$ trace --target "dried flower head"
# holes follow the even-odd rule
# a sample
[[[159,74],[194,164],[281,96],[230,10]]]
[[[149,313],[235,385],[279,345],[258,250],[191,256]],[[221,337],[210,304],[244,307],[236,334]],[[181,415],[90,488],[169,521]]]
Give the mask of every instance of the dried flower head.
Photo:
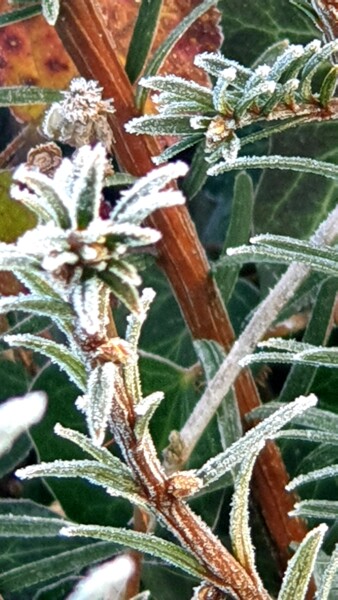
[[[102,94],[103,88],[99,87],[97,81],[86,81],[84,78],[80,77],[72,80],[68,91],[63,92],[64,98],[61,102],[56,102],[52,104],[45,117],[42,128],[45,135],[49,137],[78,148],[84,145],[94,143],[98,141],[102,142],[106,149],[109,150],[113,140],[112,132],[107,119],[107,115],[114,112],[113,102],[111,99],[107,100],[102,100]]]

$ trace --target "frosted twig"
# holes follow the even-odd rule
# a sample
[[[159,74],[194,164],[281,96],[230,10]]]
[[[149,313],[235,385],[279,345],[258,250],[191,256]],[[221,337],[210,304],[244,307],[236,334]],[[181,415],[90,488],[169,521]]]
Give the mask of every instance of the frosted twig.
[[[309,274],[311,269],[306,265],[297,263],[290,266],[274,288],[262,302],[244,331],[235,343],[214,377],[211,381],[180,432],[180,436],[183,447],[181,459],[182,464],[187,461],[199,439],[237,377],[241,369],[240,362],[246,355],[253,352],[257,344],[274,321],[277,316]],[[310,241],[317,245],[331,245],[338,235],[338,207],[336,207],[314,233]]]

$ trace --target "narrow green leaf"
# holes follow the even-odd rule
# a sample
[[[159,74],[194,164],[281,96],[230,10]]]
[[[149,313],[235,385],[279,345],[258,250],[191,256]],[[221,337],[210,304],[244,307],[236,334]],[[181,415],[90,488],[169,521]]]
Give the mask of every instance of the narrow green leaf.
[[[142,0],[137,17],[128,51],[125,69],[131,83],[134,83],[144,68],[150,49],[156,33],[161,8],[162,4],[162,0]]]
[[[316,558],[322,544],[324,536],[327,530],[326,524],[321,524],[316,528],[309,532],[299,546],[295,554],[289,562],[283,580],[282,586],[277,600],[303,600],[305,599]]]
[[[263,352],[246,356],[240,363],[244,366],[254,363],[270,362],[271,363],[282,363],[286,364],[293,362],[298,364],[327,367],[330,368],[337,368],[338,364],[338,347],[320,347],[309,344],[276,338],[272,338],[258,344],[258,348],[275,348],[278,352]]]
[[[338,40],[334,40],[326,44],[321,48],[319,47],[318,49],[308,61],[302,70],[299,89],[298,92],[304,97],[310,99],[312,96],[312,89],[311,84],[315,73],[323,63],[333,55],[338,49]]]
[[[61,300],[60,296],[46,280],[46,272],[39,269],[40,265],[33,259],[26,257],[26,264],[24,264],[24,260],[21,265],[15,266],[15,264],[8,269],[11,270],[15,273],[18,278],[32,293],[40,296],[54,299],[57,301]]]
[[[97,144],[94,149],[88,152],[87,147],[80,149],[74,163],[74,167],[78,169],[74,182],[72,200],[75,205],[76,221],[79,229],[85,229],[91,221],[99,216],[102,189],[104,182],[104,172],[106,165],[106,153],[103,145]]]
[[[264,587],[256,568],[255,559],[255,552],[251,537],[251,533],[249,523],[249,504],[250,484],[253,468],[258,454],[264,445],[264,441],[261,441],[257,446],[253,446],[246,458],[242,462],[236,478],[234,494],[232,500],[232,506],[230,516],[230,534],[233,552],[238,561],[256,582],[259,589],[263,592]]]
[[[52,319],[65,333],[70,334],[73,328],[74,316],[69,305],[61,300],[43,296],[21,294],[17,296],[9,296],[0,299],[0,313],[6,313],[12,311],[23,311],[28,313],[46,316]]]
[[[286,490],[291,491],[303,485],[305,485],[314,481],[318,482],[320,480],[333,477],[331,478],[337,477],[338,473],[338,465],[330,465],[330,466],[315,470],[305,474],[302,474],[296,477],[287,485]]]
[[[312,518],[322,520],[328,520],[332,519],[336,520],[338,515],[338,501],[326,500],[312,500],[306,500],[296,503],[293,510],[289,513],[291,517],[292,516],[308,519],[308,518]]]
[[[42,13],[44,17],[49,25],[54,26],[57,20],[60,8],[60,0],[41,0],[42,6]]]
[[[152,58],[149,62],[144,72],[144,76],[156,75],[171,50],[193,23],[213,6],[217,4],[217,0],[204,0],[203,2],[190,12],[168,36],[154,54]],[[147,91],[144,89],[139,90],[136,96],[137,107],[142,108],[145,102],[147,95]]]
[[[57,435],[72,442],[81,448],[85,452],[89,454],[99,462],[109,467],[118,468],[125,470],[127,475],[131,476],[131,473],[126,465],[113,455],[104,447],[100,447],[93,443],[91,439],[78,431],[64,427],[58,423],[55,426],[54,430]]]
[[[100,527],[93,525],[82,525],[63,528],[62,535],[73,536],[94,537],[99,539],[108,541],[146,553],[161,559],[173,565],[182,569],[195,577],[201,578],[205,573],[204,569],[192,555],[187,551],[172,543],[153,535],[140,533],[120,528],[106,527]]]
[[[328,444],[338,445],[338,433],[333,433],[325,431],[315,431],[311,429],[287,429],[287,430],[278,432],[275,437],[277,439],[290,439],[306,441],[311,443]]]
[[[48,357],[62,369],[67,373],[70,378],[81,390],[85,390],[86,386],[86,371],[82,362],[64,345],[41,337],[28,334],[19,334],[17,335],[8,335],[3,339],[10,345],[16,347],[21,346],[43,354]]]
[[[191,80],[171,74],[164,76],[158,76],[142,78],[140,85],[149,89],[161,92],[160,96],[157,104],[164,105],[170,100],[185,104],[188,101],[192,101],[196,106],[200,105],[199,108],[204,107],[213,110],[212,97],[212,93],[210,89]],[[164,101],[162,103],[162,97]]]
[[[39,104],[49,104],[62,100],[62,92],[58,90],[31,86],[12,86],[10,87],[2,87],[0,90],[0,106],[28,105]]]
[[[41,14],[42,10],[40,4],[33,4],[26,7],[19,8],[7,13],[0,14],[0,28],[22,21]]]
[[[59,534],[61,527],[72,524],[65,520],[57,518],[51,518],[28,516],[21,516],[9,514],[10,515],[0,515],[0,537],[44,537],[55,536]]]
[[[99,561],[110,558],[114,552],[114,548],[111,543],[95,543],[61,553],[17,567],[0,574],[0,588],[3,593],[15,592],[32,586],[37,583],[47,581],[66,574],[76,572],[87,566]]]
[[[312,394],[307,397],[299,397],[293,402],[281,408],[269,417],[252,429],[225,451],[207,461],[196,473],[196,476],[201,478],[206,486],[220,478],[225,472],[231,469],[245,458],[253,445],[258,444],[260,441],[270,439],[286,424],[293,418],[309,409],[317,403],[316,395]]]
[[[327,332],[330,328],[330,323],[337,290],[337,279],[330,279],[323,282],[319,290],[309,323],[303,337],[303,342],[315,345],[326,345]],[[293,365],[286,379],[279,397],[279,402],[288,402],[299,395],[308,393],[317,371],[316,367],[313,369],[305,368],[301,365]]]
[[[111,463],[107,466],[96,461],[88,460],[57,460],[50,463],[42,463],[17,470],[16,475],[23,479],[30,479],[40,477],[74,478],[79,477],[83,478],[94,484],[105,488],[108,494],[125,498],[130,502],[148,509],[147,503],[141,495],[138,487],[131,475],[122,463]]]
[[[112,292],[121,303],[125,305],[130,312],[137,312],[139,309],[139,296],[136,287],[123,280],[114,273],[110,272],[103,272],[98,274],[99,278],[108,285]]]
[[[143,134],[157,136],[155,135],[191,136],[191,134],[195,133],[191,125],[190,116],[183,116],[179,115],[171,116],[164,115],[158,114],[160,115],[153,115],[134,118],[126,124],[125,128],[128,133],[136,134],[138,135]]]
[[[174,196],[161,191],[166,185],[176,178],[184,176],[187,172],[188,168],[183,162],[179,161],[175,163],[171,163],[151,171],[145,176],[137,180],[135,184],[128,190],[122,192],[121,197],[111,213],[110,218],[118,224],[129,223],[140,225],[145,218],[158,208],[163,208],[171,206],[176,203],[180,203],[184,202],[183,195],[177,196],[175,193]]]
[[[235,181],[232,205],[230,221],[220,259],[225,255],[228,248],[233,246],[237,246],[248,242],[252,228],[254,199],[253,185],[251,177],[247,173],[243,172],[237,175]],[[240,266],[227,266],[219,267],[217,262],[214,267],[214,273],[220,289],[224,303],[227,304],[234,289],[240,270]]]
[[[196,195],[202,188],[207,179],[207,174],[208,164],[205,159],[205,139],[200,143],[199,143],[194,154],[189,171],[183,183],[182,189],[184,193],[188,200],[192,200]]]
[[[323,574],[322,578],[321,583],[317,591],[317,600],[329,600],[330,592],[337,574],[338,568],[338,546],[337,544],[331,556],[329,563],[326,568]]]
[[[44,174],[33,170],[22,164],[16,170],[13,176],[13,180],[16,185],[12,186],[11,192],[13,197],[17,200],[21,201],[44,222],[48,222],[52,221],[61,228],[66,229],[70,227],[70,220],[68,212],[60,192],[56,187],[52,179]],[[22,189],[22,184],[26,185],[29,189]]]
[[[333,412],[325,411],[316,407],[315,409],[310,409],[299,418],[295,417],[293,423],[294,424],[330,433],[337,435],[338,427],[338,415],[334,414]],[[272,414],[284,404],[278,402],[270,402],[252,411],[246,416],[246,420],[249,422],[253,420],[261,419]]]
[[[159,155],[152,158],[154,164],[159,165],[168,161],[181,152],[193,146],[199,142],[202,138],[201,134],[192,134],[190,137],[186,137],[170,146]]]
[[[138,349],[142,326],[145,320],[150,307],[156,294],[152,288],[145,288],[142,292],[140,300],[140,311],[137,313],[131,313],[127,318],[128,323],[125,336],[126,341],[130,346],[131,352],[126,364],[123,369],[124,379],[127,391],[136,405],[143,400],[139,369],[138,366]]]
[[[315,160],[310,158],[274,155],[268,156],[251,156],[238,158],[232,162],[221,162],[209,168],[207,174],[214,176],[233,170],[250,169],[275,169],[296,171],[309,174],[320,175],[327,178],[334,179],[338,179],[338,166],[332,163]]]
[[[115,383],[118,373],[118,369],[114,363],[110,362],[99,365],[92,370],[88,378],[87,391],[85,397],[86,405],[84,409],[89,432],[94,443],[99,446],[103,443],[111,411],[111,404],[115,389]]]

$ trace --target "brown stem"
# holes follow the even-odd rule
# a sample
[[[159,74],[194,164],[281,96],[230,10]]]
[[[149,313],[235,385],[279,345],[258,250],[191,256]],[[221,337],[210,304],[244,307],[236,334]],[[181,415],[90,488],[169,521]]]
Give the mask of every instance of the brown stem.
[[[146,136],[131,136],[124,131],[124,124],[136,115],[133,90],[115,52],[114,42],[104,23],[98,4],[93,0],[62,0],[60,16],[55,27],[80,74],[87,78],[97,80],[104,89],[104,97],[114,99],[116,111],[109,119],[115,138],[113,151],[122,169],[136,176],[143,176],[154,166],[150,158],[159,153],[156,141]],[[235,339],[232,327],[216,286],[210,274],[207,260],[186,207],[181,206],[157,211],[150,221],[162,234],[162,239],[158,246],[159,252],[159,263],[168,277],[193,337],[197,339],[211,339],[220,343],[225,349],[229,349]],[[294,498],[285,492],[284,486],[288,479],[286,471],[278,450],[275,445],[269,444],[269,450],[263,450],[258,460],[254,475],[254,488],[268,527],[277,546],[283,566],[289,556],[288,549],[291,541],[300,541],[306,532],[305,527],[300,520],[288,518],[288,514]],[[242,417],[261,403],[251,373],[246,370],[239,375],[235,385],[237,399]]]
[[[201,566],[201,579],[205,579],[222,592],[233,592],[239,600],[270,600],[270,597],[260,582],[251,577],[246,571],[226,549],[208,527],[191,509],[184,501],[184,497],[191,494],[197,481],[195,477],[183,473],[171,477],[166,474],[156,455],[156,451],[149,434],[145,434],[139,439],[135,431],[135,425],[136,419],[133,404],[130,400],[122,379],[117,376],[115,392],[112,402],[112,413],[114,417],[112,424],[113,434],[122,451],[128,465],[133,472],[135,480],[139,486],[139,493],[143,495],[147,502],[166,524],[168,528],[177,538],[198,560]]]

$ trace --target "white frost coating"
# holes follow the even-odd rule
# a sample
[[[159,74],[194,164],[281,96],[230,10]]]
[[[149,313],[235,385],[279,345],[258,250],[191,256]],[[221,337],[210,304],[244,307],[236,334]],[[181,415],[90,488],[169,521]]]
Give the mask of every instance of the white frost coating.
[[[132,560],[127,556],[120,556],[97,567],[90,571],[88,575],[78,584],[73,592],[67,598],[67,600],[123,600],[127,584],[134,571],[134,565]]]
[[[224,70],[220,72],[219,77],[226,80],[227,81],[231,82],[235,80],[236,79],[237,71],[235,67],[234,66],[230,66],[230,67],[223,69]]]
[[[12,398],[0,406],[0,455],[8,451],[17,437],[32,425],[40,421],[45,411],[47,403],[47,398],[45,394],[41,392],[32,392],[21,398]]]
[[[202,468],[198,470],[196,474],[204,480],[205,484],[209,484],[231,469],[244,459],[255,447],[263,441],[273,438],[276,433],[293,418],[301,414],[317,404],[317,398],[313,393],[308,396],[301,396],[294,401],[283,406],[252,429],[218,456],[212,458],[204,464]]]
[[[117,368],[112,362],[108,362],[103,365],[96,367],[91,374],[88,381],[88,390],[86,396],[87,401],[86,412],[86,416],[89,432],[92,440],[94,444],[99,446],[103,443],[110,413],[111,407],[112,397],[114,393],[116,373]]]
[[[264,79],[269,76],[271,69],[271,67],[265,64],[258,66],[255,71],[255,75]]]

